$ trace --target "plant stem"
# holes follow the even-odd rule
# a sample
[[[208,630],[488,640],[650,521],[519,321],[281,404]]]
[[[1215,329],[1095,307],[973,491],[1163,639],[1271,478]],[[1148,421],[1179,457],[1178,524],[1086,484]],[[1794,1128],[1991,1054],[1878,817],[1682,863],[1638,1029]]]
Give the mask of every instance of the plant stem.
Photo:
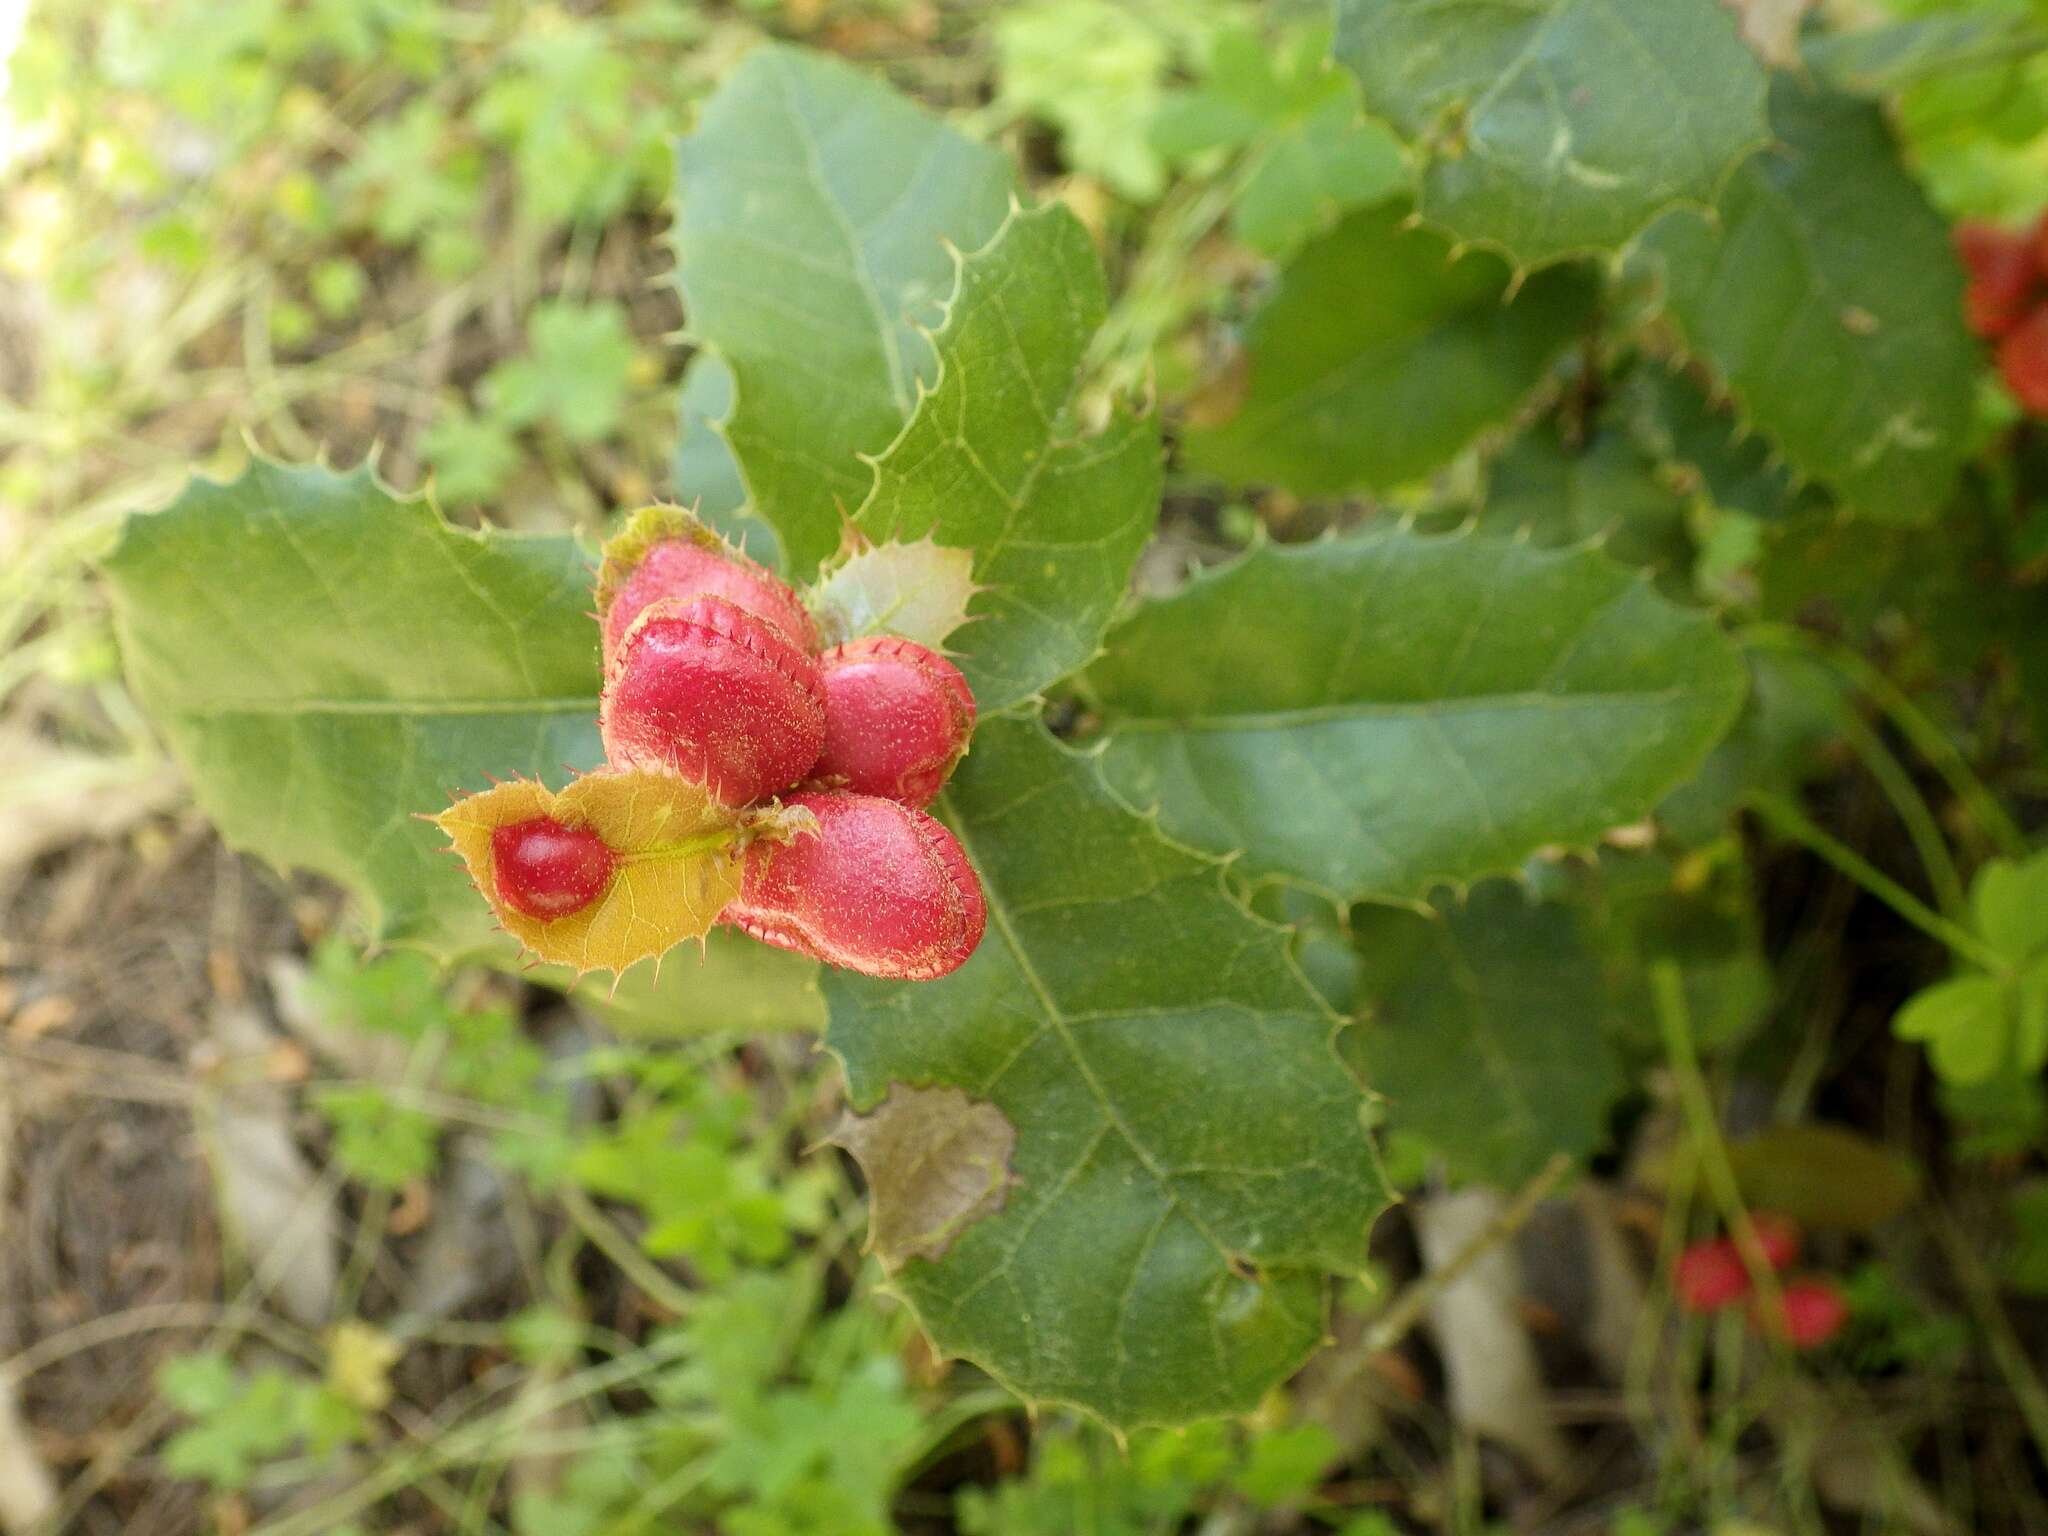
[[[695,1309],[696,1297],[652,1260],[577,1187],[564,1186],[561,1196],[564,1210],[589,1242],[613,1262],[647,1297],[676,1317],[686,1317]]]
[[[1904,827],[1934,891],[1936,907],[1946,916],[1959,919],[1966,910],[1964,886],[1959,870],[1929,806],[1907,772],[1877,734],[1859,716],[1851,715],[1842,722],[1845,736],[1891,804]]]
[[[1699,1063],[1680,969],[1675,961],[1661,960],[1651,966],[1652,993],[1666,1055],[1702,1173],[1762,1301],[1775,1333],[1782,1338],[1784,1324],[1782,1293],[1743,1198],[1719,1125],[1719,1118]]]
[[[1880,669],[1850,647],[1823,638],[1792,625],[1766,623],[1744,628],[1741,638],[1747,643],[1809,654],[1835,668],[1875,703],[1970,811],[1974,820],[2007,857],[2023,857],[2030,851],[2024,834],[1963,758],[1950,738]]]
[[[1809,848],[1874,896],[1892,908],[1894,912],[1971,963],[1999,976],[2009,969],[2003,958],[1964,928],[1934,911],[1848,846],[1813,823],[1805,814],[1784,797],[1769,794],[1752,796],[1751,807],[1780,834]]]
[[[2048,1462],[2048,1393],[1999,1302],[1996,1285],[1947,1208],[1938,1202],[1932,1205],[1931,1222],[1983,1335],[1987,1349],[2016,1401],[2038,1453]]]

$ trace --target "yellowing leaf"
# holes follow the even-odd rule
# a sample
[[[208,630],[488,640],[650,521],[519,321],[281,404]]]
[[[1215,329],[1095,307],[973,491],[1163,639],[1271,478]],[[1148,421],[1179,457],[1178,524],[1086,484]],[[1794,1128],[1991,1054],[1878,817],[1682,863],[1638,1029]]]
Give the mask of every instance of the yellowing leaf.
[[[979,588],[973,579],[973,555],[971,550],[941,546],[928,537],[912,542],[893,542],[861,548],[821,580],[811,597],[826,645],[837,645],[866,635],[884,633],[904,637],[935,650],[944,650],[944,640],[968,618],[966,605]]]
[[[535,781],[519,780],[459,800],[434,819],[451,840],[503,927],[539,958],[576,969],[621,972],[639,960],[658,956],[685,939],[700,938],[739,891],[742,847],[755,835],[788,836],[794,814],[777,808],[748,820],[739,819],[692,781],[662,770],[603,770],[585,775],[558,793]],[[542,816],[595,831],[618,857],[617,868],[600,897],[579,911],[543,921],[512,910],[499,897],[490,835],[498,828]]]

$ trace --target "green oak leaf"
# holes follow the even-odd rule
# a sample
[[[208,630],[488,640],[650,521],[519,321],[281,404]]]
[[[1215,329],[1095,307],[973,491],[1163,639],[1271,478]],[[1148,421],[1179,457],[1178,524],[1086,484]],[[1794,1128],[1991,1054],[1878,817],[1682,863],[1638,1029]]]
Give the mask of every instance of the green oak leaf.
[[[1943,221],[1905,171],[1877,107],[1782,79],[1772,92],[1772,122],[1782,143],[1740,168],[1711,219],[1688,211],[1669,214],[1645,233],[1637,257],[1645,271],[1661,272],[1669,312],[1690,351],[1724,383],[1754,427],[1776,443],[1793,469],[1831,489],[1853,509],[1892,523],[1926,522],[1938,515],[1954,488],[1966,445],[1980,355],[1961,318],[1962,277]]]
[[[1686,523],[1686,504],[1662,484],[1628,437],[1613,431],[1598,431],[1584,445],[1567,444],[1555,423],[1545,423],[1519,436],[1489,467],[1486,491],[1474,517],[1478,531],[1504,536],[1524,534],[1543,548],[1600,541],[1609,555],[1627,565],[1669,575],[1673,589],[1683,589],[1694,551]]]
[[[1156,521],[1163,472],[1155,421],[1117,405],[1099,430],[1084,426],[1076,400],[1081,360],[1108,307],[1103,274],[1086,231],[1062,205],[1015,212],[984,248],[961,259],[957,289],[944,326],[932,339],[941,371],[901,434],[874,463],[873,488],[854,521],[874,544],[921,540],[973,551],[973,578],[981,587],[950,644],[985,714],[1005,709],[1084,665],[1097,651],[1101,632],[1124,595],[1133,563]]]
[[[121,645],[133,691],[184,765],[199,803],[232,846],[337,880],[361,900],[375,939],[419,944],[447,955],[476,948],[489,934],[489,914],[433,826],[414,817],[446,808],[453,791],[485,788],[491,776],[532,776],[557,786],[604,758],[594,718],[599,678],[595,627],[589,618],[590,554],[571,538],[458,530],[423,499],[399,499],[365,467],[348,474],[256,461],[231,484],[195,480],[163,511],[133,517],[106,565]]]
[[[1522,267],[1620,247],[1672,203],[1709,204],[1731,168],[1767,140],[1765,71],[1740,39],[1732,11],[1711,0],[1337,0],[1336,56],[1359,76],[1368,104],[1427,154],[1420,203],[1423,215],[1462,242],[1496,246]]]
[[[1659,463],[1674,489],[1689,496],[1700,495],[1718,507],[1768,521],[1824,506],[1827,500],[1816,487],[1800,482],[1783,463],[1768,440],[1755,432],[1744,433],[1734,415],[1718,408],[1701,387],[1684,373],[1645,365],[1632,370],[1619,389],[1621,413],[1641,447]]]
[[[937,367],[924,327],[936,321],[955,272],[949,243],[965,250],[981,245],[1002,222],[1012,197],[1009,170],[999,151],[973,143],[885,87],[827,56],[764,46],[747,56],[706,104],[697,130],[677,145],[675,252],[690,334],[726,362],[735,394],[723,429],[758,514],[780,534],[788,575],[803,581],[839,546],[843,520],[868,492],[872,475],[859,456],[881,452],[900,429]]]
[[[1226,420],[1189,429],[1183,444],[1188,466],[1235,484],[1270,482],[1307,496],[1395,486],[1443,465],[1488,426],[1508,415],[1543,379],[1552,360],[1590,318],[1596,286],[1584,272],[1569,268],[1535,275],[1506,303],[1510,275],[1499,258],[1476,252],[1455,260],[1439,235],[1405,227],[1405,208],[1392,203],[1356,213],[1297,252],[1247,326],[1244,391]]]
[[[1801,50],[1807,66],[1819,80],[1838,90],[1881,98],[1942,75],[2038,56],[2048,40],[2037,20],[2024,14],[1977,11],[1949,15],[1933,14],[1914,17],[1893,24],[1819,35],[1807,42]]]
[[[1605,1140],[1607,1115],[1628,1084],[1607,1033],[1611,1003],[1601,961],[1569,904],[1533,901],[1514,881],[1492,880],[1473,887],[1463,903],[1445,902],[1428,915],[1386,907],[1361,909],[1353,921],[1362,958],[1361,1022],[1343,1035],[1344,1052],[1384,1099],[1388,1129],[1422,1138],[1458,1177],[1512,1187],[1532,1177],[1557,1152],[1583,1159]]]
[[[733,387],[731,373],[716,353],[698,352],[686,366],[679,393],[679,436],[673,464],[674,500],[769,569],[782,570],[781,543],[773,527],[748,509],[745,484],[721,429],[732,408]]]
[[[1174,845],[1105,792],[1088,761],[1054,742],[1035,722],[988,720],[936,811],[960,837],[988,890],[988,936],[965,967],[938,982],[900,985],[828,970],[829,1045],[844,1061],[853,1109],[866,1114],[904,1089],[958,1089],[970,1104],[992,1105],[1015,1135],[1014,1151],[992,1117],[970,1139],[1009,1152],[994,1208],[948,1225],[939,1257],[908,1257],[893,1278],[940,1350],[974,1360],[1030,1400],[1074,1404],[1121,1428],[1249,1410],[1323,1338],[1323,1272],[1354,1273],[1365,1261],[1367,1228],[1389,1196],[1363,1121],[1361,1092],[1333,1048],[1337,1024],[1288,956],[1287,932],[1252,916],[1227,890],[1222,865]]]
[[[1168,834],[1219,854],[1241,850],[1248,875],[1289,875],[1344,898],[1415,901],[1436,886],[1511,871],[1543,845],[1581,845],[1645,815],[1699,764],[1737,715],[1746,681],[1737,653],[1706,616],[1672,606],[1638,576],[1593,550],[1542,551],[1526,542],[1392,531],[1298,546],[1267,546],[1141,610],[1113,631],[1085,683],[1104,720],[1103,774],[1135,805],[1156,805]]]

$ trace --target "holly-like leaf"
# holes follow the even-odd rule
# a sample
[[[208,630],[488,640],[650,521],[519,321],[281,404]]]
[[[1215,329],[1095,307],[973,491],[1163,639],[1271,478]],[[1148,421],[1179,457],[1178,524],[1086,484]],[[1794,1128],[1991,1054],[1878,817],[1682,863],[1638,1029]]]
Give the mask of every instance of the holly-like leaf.
[[[1641,818],[1699,763],[1737,715],[1745,678],[1736,652],[1706,616],[1673,607],[1640,578],[1594,550],[1545,551],[1519,541],[1388,533],[1300,546],[1268,546],[1140,611],[1114,631],[1086,683],[1105,719],[1104,776],[1132,804],[1157,806],[1169,834],[1218,854],[1242,850],[1247,873],[1293,875],[1341,897],[1415,901],[1436,886],[1511,871],[1544,844],[1586,845],[1610,828]]]
[[[944,328],[933,337],[940,376],[896,441],[875,463],[873,489],[855,519],[860,533],[876,544],[923,540],[973,551],[973,577],[981,587],[952,646],[984,713],[1005,709],[1086,664],[1125,591],[1132,565],[1156,521],[1162,472],[1156,423],[1118,404],[1098,431],[1084,426],[1076,399],[1082,356],[1106,312],[1105,280],[1086,231],[1061,204],[1015,213],[983,249],[961,259],[957,287]]]
[[[779,533],[789,575],[803,581],[838,548],[844,519],[869,491],[872,475],[859,456],[881,452],[901,428],[937,365],[923,328],[936,322],[955,273],[947,243],[972,250],[1000,226],[1010,202],[1010,176],[1000,152],[972,142],[875,81],[826,56],[764,46],[749,54],[705,105],[698,129],[678,144],[675,243],[689,330],[728,365],[735,395],[723,429],[759,515]]]
[[[964,968],[938,982],[895,985],[828,971],[829,1045],[844,1060],[854,1109],[868,1112],[904,1086],[957,1089],[1014,1128],[1010,1184],[999,1207],[952,1226],[941,1257],[910,1257],[893,1278],[940,1350],[975,1360],[1029,1399],[1074,1404],[1122,1427],[1248,1410],[1322,1338],[1322,1272],[1354,1273],[1364,1261],[1367,1228],[1388,1195],[1362,1120],[1359,1089],[1332,1047],[1336,1024],[1289,959],[1285,932],[1252,916],[1227,891],[1221,866],[1168,842],[1104,791],[1090,765],[1026,721],[988,720],[937,811],[960,837],[988,889],[989,934]]]
[[[1384,205],[1354,214],[1298,252],[1247,326],[1244,392],[1227,420],[1189,430],[1183,442],[1188,466],[1236,484],[1270,482],[1306,496],[1385,488],[1416,478],[1448,461],[1483,428],[1506,416],[1542,380],[1553,358],[1589,319],[1596,286],[1576,268],[1537,274],[1507,303],[1509,272],[1498,258],[1477,252],[1453,261],[1446,243],[1432,231],[1404,228],[1405,209]]]
[[[744,842],[765,835],[785,839],[811,820],[808,812],[771,810],[741,818],[694,782],[667,771],[606,769],[583,775],[559,793],[536,781],[512,781],[460,799],[433,819],[462,858],[473,882],[507,931],[538,959],[584,971],[622,972],[640,960],[659,957],[684,940],[703,937],[726,905],[739,894]],[[494,862],[492,833],[540,817],[595,832],[617,859],[614,871],[599,897],[579,911],[541,920],[512,909],[501,897]]]
[[[589,618],[590,556],[570,538],[468,532],[448,525],[426,500],[396,498],[365,467],[350,474],[257,461],[231,484],[195,480],[163,511],[133,517],[106,565],[130,685],[183,764],[199,803],[233,846],[338,880],[363,903],[373,936],[456,956],[488,943],[489,917],[431,825],[415,818],[495,775],[565,782],[569,768],[599,764],[597,634]]]
[[[1627,1084],[1608,1034],[1609,997],[1600,960],[1570,905],[1534,901],[1512,881],[1489,881],[1474,887],[1464,903],[1445,902],[1430,916],[1393,908],[1366,908],[1353,918],[1363,961],[1359,1024],[1343,1035],[1344,1052],[1385,1100],[1388,1128],[1422,1138],[1457,1176],[1512,1187],[1530,1178],[1558,1151],[1581,1159],[1602,1144],[1608,1113]]]
[[[973,552],[924,539],[911,543],[889,543],[861,548],[823,576],[809,597],[825,645],[832,646],[870,634],[892,634],[943,652],[947,640],[968,618],[968,605],[976,590]]]
[[[1855,510],[1891,522],[1924,522],[1938,515],[1953,488],[1966,447],[1979,354],[1962,321],[1962,277],[1943,222],[1905,171],[1878,108],[1786,79],[1772,90],[1772,122],[1782,143],[1741,167],[1711,218],[1685,211],[1668,215],[1646,233],[1639,252],[1644,268],[1661,272],[1670,313],[1690,350],[1722,380],[1755,426],[1778,445],[1795,470],[1828,486]]]
[[[730,371],[716,354],[700,351],[686,365],[679,393],[680,432],[674,463],[674,499],[766,567],[778,571],[783,565],[780,541],[772,526],[746,508],[746,490],[736,461],[722,433],[722,425],[732,410],[733,385]]]
[[[1804,44],[1803,55],[1808,68],[1827,85],[1843,91],[1875,97],[1888,96],[1920,82],[1946,74],[2036,56],[2048,41],[2036,19],[2023,13],[2002,13],[1980,10],[1918,16],[1894,24],[1819,35]]]
[[[1621,388],[1622,412],[1634,437],[1660,465],[1674,489],[1685,495],[1701,495],[1717,506],[1767,521],[1824,506],[1826,499],[1813,485],[1800,483],[1761,434],[1746,431],[1732,412],[1717,407],[1700,387],[1682,373],[1645,365],[1632,371]]]
[[[1628,565],[1683,577],[1689,573],[1693,551],[1686,524],[1686,504],[1663,485],[1626,435],[1602,430],[1582,445],[1567,444],[1554,424],[1545,424],[1519,436],[1489,468],[1486,492],[1474,519],[1479,531],[1506,536],[1524,534],[1543,548],[1601,540],[1607,554]]]
[[[1459,240],[1499,247],[1521,267],[1621,246],[1674,202],[1710,203],[1733,165],[1766,141],[1765,72],[1738,37],[1736,18],[1719,0],[1480,0],[1447,6],[1440,0],[1338,0],[1337,57],[1359,75],[1368,105],[1426,153],[1420,211]]]

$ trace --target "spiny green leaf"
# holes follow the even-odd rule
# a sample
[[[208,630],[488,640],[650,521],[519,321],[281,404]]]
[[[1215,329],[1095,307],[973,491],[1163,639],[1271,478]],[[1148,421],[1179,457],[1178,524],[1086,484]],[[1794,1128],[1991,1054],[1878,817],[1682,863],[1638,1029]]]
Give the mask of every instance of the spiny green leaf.
[[[1756,427],[1778,444],[1794,468],[1831,488],[1854,509],[1893,523],[1925,522],[1937,516],[1954,487],[1966,443],[1979,355],[1961,320],[1962,277],[1944,224],[1903,168],[1878,108],[1783,79],[1772,91],[1772,122],[1782,143],[1740,168],[1711,219],[1688,211],[1667,215],[1645,234],[1638,257],[1645,270],[1661,272],[1672,317],[1690,349],[1722,379]]]
[[[1756,432],[1744,433],[1734,414],[1716,408],[1703,389],[1682,373],[1644,365],[1632,371],[1619,389],[1621,412],[1642,448],[1660,463],[1679,492],[1702,495],[1716,506],[1768,521],[1824,506],[1826,498],[1811,484],[1801,484],[1777,456],[1771,442]]]
[[[2026,15],[1975,11],[1949,15],[1927,14],[1893,24],[1816,36],[1803,47],[1805,63],[1821,81],[1839,90],[1880,98],[1940,75],[2038,55],[2048,40],[2037,20]]]
[[[1552,359],[1589,319],[1595,285],[1576,268],[1538,274],[1506,303],[1509,274],[1498,258],[1478,252],[1454,261],[1442,238],[1428,231],[1404,228],[1404,208],[1387,204],[1354,214],[1296,254],[1246,328],[1247,377],[1242,398],[1222,424],[1195,427],[1183,439],[1188,465],[1236,484],[1270,481],[1307,496],[1395,486],[1447,462],[1483,428],[1508,414],[1542,379]]]
[[[1034,722],[987,721],[938,809],[972,856],[989,892],[989,934],[966,967],[937,983],[891,984],[828,971],[829,1045],[845,1062],[853,1107],[870,1111],[898,1085],[954,1088],[997,1111],[1017,1135],[1001,1207],[954,1228],[941,1258],[910,1258],[895,1277],[939,1349],[980,1362],[1028,1398],[1075,1404],[1121,1427],[1247,1410],[1321,1339],[1323,1271],[1353,1272],[1364,1262],[1367,1227],[1388,1196],[1361,1118],[1360,1092],[1333,1049],[1335,1023],[1288,958],[1285,932],[1255,919],[1228,894],[1219,865],[1173,845],[1105,793],[1088,762],[1054,743]]]
[[[922,328],[936,322],[955,273],[947,242],[967,250],[982,244],[1002,221],[1010,201],[1010,176],[1000,152],[971,142],[878,83],[826,56],[765,46],[748,55],[705,106],[698,129],[677,146],[677,269],[691,333],[727,363],[737,393],[724,430],[759,515],[779,532],[789,575],[804,581],[839,545],[843,519],[866,496],[872,476],[858,456],[880,452],[898,432],[937,365]]]
[[[1600,961],[1572,908],[1561,902],[1534,902],[1512,881],[1488,881],[1429,916],[1391,908],[1365,909],[1353,919],[1364,959],[1360,1023],[1343,1035],[1344,1051],[1384,1098],[1389,1128],[1422,1137],[1458,1176],[1511,1187],[1528,1179],[1559,1151],[1581,1159],[1603,1142],[1608,1112],[1627,1084],[1607,1033],[1611,1005]]]
[[[1766,140],[1764,70],[1740,40],[1730,9],[1709,0],[1337,0],[1337,55],[1361,80],[1369,106],[1428,153],[1420,210],[1460,240],[1497,246],[1523,267],[1621,246],[1673,202],[1709,203],[1732,166]]]
[[[1602,430],[1581,446],[1566,443],[1555,424],[1544,424],[1519,436],[1489,468],[1486,492],[1474,520],[1479,531],[1505,536],[1523,533],[1545,549],[1600,540],[1606,553],[1625,564],[1676,578],[1666,590],[1683,589],[1694,552],[1686,524],[1684,503],[1660,483],[1632,443],[1621,433]]]
[[[746,508],[746,489],[721,427],[732,410],[733,385],[730,371],[714,352],[698,352],[686,366],[679,393],[680,432],[674,462],[674,499],[763,565],[778,571],[783,565],[780,541],[773,527]]]
[[[1635,575],[1593,550],[1543,551],[1523,542],[1389,532],[1304,546],[1268,546],[1136,614],[1112,633],[1086,684],[1105,716],[1104,775],[1135,805],[1157,804],[1168,833],[1216,853],[1243,849],[1247,873],[1293,875],[1342,896],[1412,902],[1436,886],[1511,871],[1543,844],[1585,845],[1610,828],[1641,818],[1698,763],[1736,717],[1745,681],[1737,654],[1707,617],[1671,606]]]
[[[483,788],[491,776],[535,776],[555,785],[603,760],[595,722],[598,685],[596,631],[589,618],[589,554],[572,539],[457,530],[423,499],[398,499],[365,468],[349,474],[257,461],[232,484],[194,480],[166,510],[134,517],[106,566],[130,683],[184,765],[197,798],[231,845],[336,879],[362,900],[376,938],[414,943],[448,956],[473,950],[487,938],[490,917],[432,825],[414,818],[446,807],[452,790]]]
[[[974,552],[973,578],[981,587],[951,645],[984,713],[1007,708],[1087,663],[1125,590],[1132,565],[1156,521],[1162,472],[1157,429],[1152,419],[1117,406],[1099,431],[1083,427],[1075,400],[1082,357],[1107,308],[1104,278],[1087,233],[1063,205],[1014,213],[984,249],[964,258],[945,326],[934,338],[941,374],[899,437],[875,463],[873,490],[855,518],[859,530],[876,544],[924,539]]]

